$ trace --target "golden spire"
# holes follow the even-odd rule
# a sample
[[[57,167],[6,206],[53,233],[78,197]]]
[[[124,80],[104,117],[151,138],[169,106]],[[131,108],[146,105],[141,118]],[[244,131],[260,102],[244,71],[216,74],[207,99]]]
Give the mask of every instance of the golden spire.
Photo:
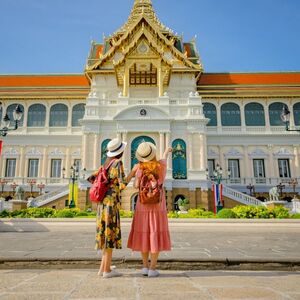
[[[172,33],[172,31],[160,22],[156,15],[156,14],[153,8],[152,1],[150,0],[135,0],[134,3],[130,16],[129,15],[127,22],[115,33],[118,33],[125,32],[128,28],[131,25],[142,15],[148,16],[147,17],[147,18],[156,24],[163,31]]]

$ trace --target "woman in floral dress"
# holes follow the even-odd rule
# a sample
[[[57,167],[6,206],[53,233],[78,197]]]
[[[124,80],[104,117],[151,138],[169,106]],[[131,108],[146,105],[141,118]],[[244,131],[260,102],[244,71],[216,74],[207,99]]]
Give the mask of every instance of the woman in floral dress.
[[[122,275],[111,268],[111,264],[113,249],[121,249],[122,247],[120,219],[120,215],[119,211],[121,206],[121,197],[120,193],[135,174],[135,170],[132,171],[126,179],[123,166],[121,159],[127,143],[122,142],[117,139],[113,139],[107,146],[108,151],[107,154],[107,159],[103,167],[108,167],[109,182],[109,188],[103,201],[103,203],[99,203],[97,209],[96,236],[96,244],[95,248],[102,251],[102,258],[100,268],[98,275],[103,275],[104,278],[108,278],[120,276]]]

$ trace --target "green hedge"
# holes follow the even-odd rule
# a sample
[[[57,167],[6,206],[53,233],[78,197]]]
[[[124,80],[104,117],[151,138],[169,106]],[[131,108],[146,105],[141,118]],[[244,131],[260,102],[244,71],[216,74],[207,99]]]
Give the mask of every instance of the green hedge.
[[[232,209],[223,209],[215,216],[212,212],[201,209],[191,209],[186,213],[182,213],[174,211],[168,213],[168,218],[217,218],[224,219],[228,218],[247,219],[284,219],[289,218],[296,219],[300,219],[300,214],[290,215],[288,210],[284,207],[280,206],[273,208],[269,208],[262,206],[257,207],[255,206],[238,206]],[[0,212],[0,218],[93,218],[96,216],[96,212],[86,211],[81,211],[77,208],[71,209],[66,208],[61,210],[57,210],[50,208],[29,208],[12,212],[4,210]],[[133,212],[121,210],[120,213],[121,218],[133,218]]]

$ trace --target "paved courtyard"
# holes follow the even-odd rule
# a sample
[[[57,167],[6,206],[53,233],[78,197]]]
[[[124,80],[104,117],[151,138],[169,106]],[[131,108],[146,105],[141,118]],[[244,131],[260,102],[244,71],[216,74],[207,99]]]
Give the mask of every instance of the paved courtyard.
[[[231,221],[213,220],[170,220],[170,227],[173,251],[161,253],[160,260],[193,261],[236,260],[249,261],[295,261],[300,262],[300,220],[259,221],[235,220]],[[99,256],[94,249],[95,220],[28,220],[9,220],[1,219],[0,224],[0,260],[41,259],[66,259],[97,260]],[[126,246],[131,223],[131,220],[122,220],[123,249],[114,252],[114,258],[128,260],[141,258],[138,253],[132,253]]]
[[[106,279],[98,277],[96,270],[0,270],[0,300],[50,300],[84,299],[119,300],[123,299],[130,300],[180,300],[184,299],[193,300],[211,300],[253,299],[276,300],[300,300],[300,273],[276,272],[234,272],[212,271],[163,271],[160,278],[145,278],[140,275],[137,270],[122,270],[124,276],[120,278]]]

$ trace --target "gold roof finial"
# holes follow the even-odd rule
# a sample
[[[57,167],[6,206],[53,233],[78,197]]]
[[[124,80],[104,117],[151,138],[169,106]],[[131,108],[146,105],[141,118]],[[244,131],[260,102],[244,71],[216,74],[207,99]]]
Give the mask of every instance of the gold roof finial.
[[[118,33],[125,32],[131,24],[132,24],[137,20],[139,19],[141,15],[143,15],[147,16],[149,20],[150,20],[158,26],[162,31],[168,32],[171,30],[170,29],[163,25],[158,19],[154,10],[151,0],[135,0],[133,6],[133,7],[127,21],[116,33]]]

